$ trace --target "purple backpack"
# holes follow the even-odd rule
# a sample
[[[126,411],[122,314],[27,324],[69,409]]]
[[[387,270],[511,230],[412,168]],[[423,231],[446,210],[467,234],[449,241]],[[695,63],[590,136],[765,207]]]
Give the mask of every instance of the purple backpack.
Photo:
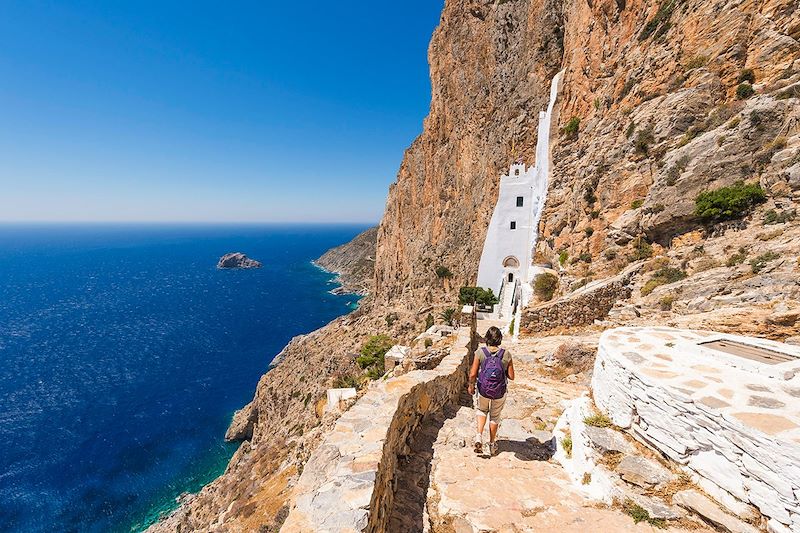
[[[501,349],[493,355],[486,347],[482,347],[485,356],[480,368],[477,384],[478,390],[481,396],[490,399],[498,399],[503,397],[506,392],[507,383],[506,374],[502,364],[502,361],[505,350]]]

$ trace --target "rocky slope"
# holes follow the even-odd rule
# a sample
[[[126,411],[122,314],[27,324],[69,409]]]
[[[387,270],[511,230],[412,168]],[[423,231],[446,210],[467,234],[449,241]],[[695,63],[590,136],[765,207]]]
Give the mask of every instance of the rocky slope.
[[[349,242],[331,249],[316,260],[315,264],[330,272],[338,274],[337,281],[341,286],[333,291],[337,293],[351,293],[365,295],[370,292],[374,277],[375,250],[377,237],[377,227],[373,227],[361,233]]]
[[[245,440],[223,476],[192,498],[153,531],[268,531],[280,522],[290,486],[329,422],[321,413],[321,399],[337,375],[352,369],[354,354],[369,335],[385,332],[402,341],[421,331],[427,314],[453,305],[455,288],[475,281],[480,252],[497,193],[500,171],[518,157],[533,163],[538,113],[545,106],[550,78],[563,68],[552,151],[553,171],[536,256],[559,267],[562,292],[621,271],[632,259],[663,255],[661,262],[640,270],[631,299],[612,310],[611,322],[654,320],[744,329],[741,308],[757,310],[761,325],[780,328],[780,337],[796,334],[796,319],[798,228],[790,215],[800,197],[800,43],[800,11],[795,0],[736,1],[550,0],[447,0],[429,50],[432,86],[431,108],[421,135],[406,152],[395,183],[390,188],[385,215],[377,231],[374,288],[360,310],[288,345],[283,362],[262,378],[252,403],[238,414],[229,436]],[[732,223],[704,225],[693,214],[697,193],[739,180],[761,183],[768,201],[747,218]],[[687,274],[676,297],[668,299],[676,285],[666,285],[642,296],[641,289],[657,270],[668,265]],[[436,267],[445,265],[453,274],[452,279],[436,279]],[[776,254],[763,268],[749,264],[769,252]],[[769,225],[770,211],[784,222]]]

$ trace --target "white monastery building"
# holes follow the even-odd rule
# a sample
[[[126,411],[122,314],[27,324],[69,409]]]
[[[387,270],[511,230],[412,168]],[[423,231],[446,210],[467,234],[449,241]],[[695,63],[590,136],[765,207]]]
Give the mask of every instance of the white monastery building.
[[[545,204],[550,166],[550,126],[561,73],[557,73],[551,83],[549,104],[546,111],[539,112],[538,136],[536,151],[536,165],[528,167],[520,161],[511,165],[508,174],[500,177],[499,194],[486,236],[479,266],[477,285],[492,290],[501,302],[495,310],[497,318],[508,320],[530,301],[533,292],[531,282],[535,274],[543,270],[533,265],[533,254],[538,236],[538,226]],[[517,331],[520,321],[516,320]]]
[[[504,284],[515,285],[517,280],[527,281],[530,263],[531,241],[533,227],[538,221],[533,220],[533,205],[539,201],[534,196],[534,181],[537,175],[536,166],[527,167],[523,164],[513,164],[508,173],[500,178],[500,193],[489,226],[480,262],[478,274],[478,286],[492,289],[495,295],[499,295]]]

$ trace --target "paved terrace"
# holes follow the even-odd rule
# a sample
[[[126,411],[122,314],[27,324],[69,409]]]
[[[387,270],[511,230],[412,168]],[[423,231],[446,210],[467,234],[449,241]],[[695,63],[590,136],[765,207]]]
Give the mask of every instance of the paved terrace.
[[[592,385],[595,402],[619,427],[628,429],[638,438],[682,465],[710,495],[741,516],[748,515],[751,504],[767,517],[774,531],[800,531],[800,351],[797,347],[765,340],[706,332],[655,328],[620,328],[603,333],[601,337]]]

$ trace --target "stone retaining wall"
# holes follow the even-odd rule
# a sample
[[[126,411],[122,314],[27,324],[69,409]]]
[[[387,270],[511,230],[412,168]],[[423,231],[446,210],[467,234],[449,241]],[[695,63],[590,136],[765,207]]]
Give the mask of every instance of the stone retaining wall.
[[[768,365],[713,352],[702,347],[701,343],[720,338],[743,341],[775,350],[793,350],[789,347],[761,339],[745,339],[732,336],[657,328],[621,328],[605,332],[601,338],[592,383],[594,400],[616,425],[629,431],[638,439],[683,466],[703,489],[728,509],[743,518],[754,518],[752,506],[769,519],[769,531],[800,533],[800,429],[797,421],[800,416],[800,376],[798,362]]]
[[[630,284],[634,271],[627,271],[618,276],[590,284],[569,295],[555,301],[524,309],[521,314],[520,331],[525,334],[536,334],[562,327],[566,328],[592,324],[595,320],[604,319],[618,300],[630,298],[632,291]]]
[[[282,528],[281,533],[296,533],[313,531],[317,533],[372,532],[386,531],[395,495],[395,480],[399,459],[410,452],[407,442],[425,415],[441,410],[446,404],[455,401],[466,384],[469,360],[469,328],[461,328],[451,353],[433,370],[418,370],[377,383],[340,418],[331,432],[311,455],[293,492],[293,506]]]

